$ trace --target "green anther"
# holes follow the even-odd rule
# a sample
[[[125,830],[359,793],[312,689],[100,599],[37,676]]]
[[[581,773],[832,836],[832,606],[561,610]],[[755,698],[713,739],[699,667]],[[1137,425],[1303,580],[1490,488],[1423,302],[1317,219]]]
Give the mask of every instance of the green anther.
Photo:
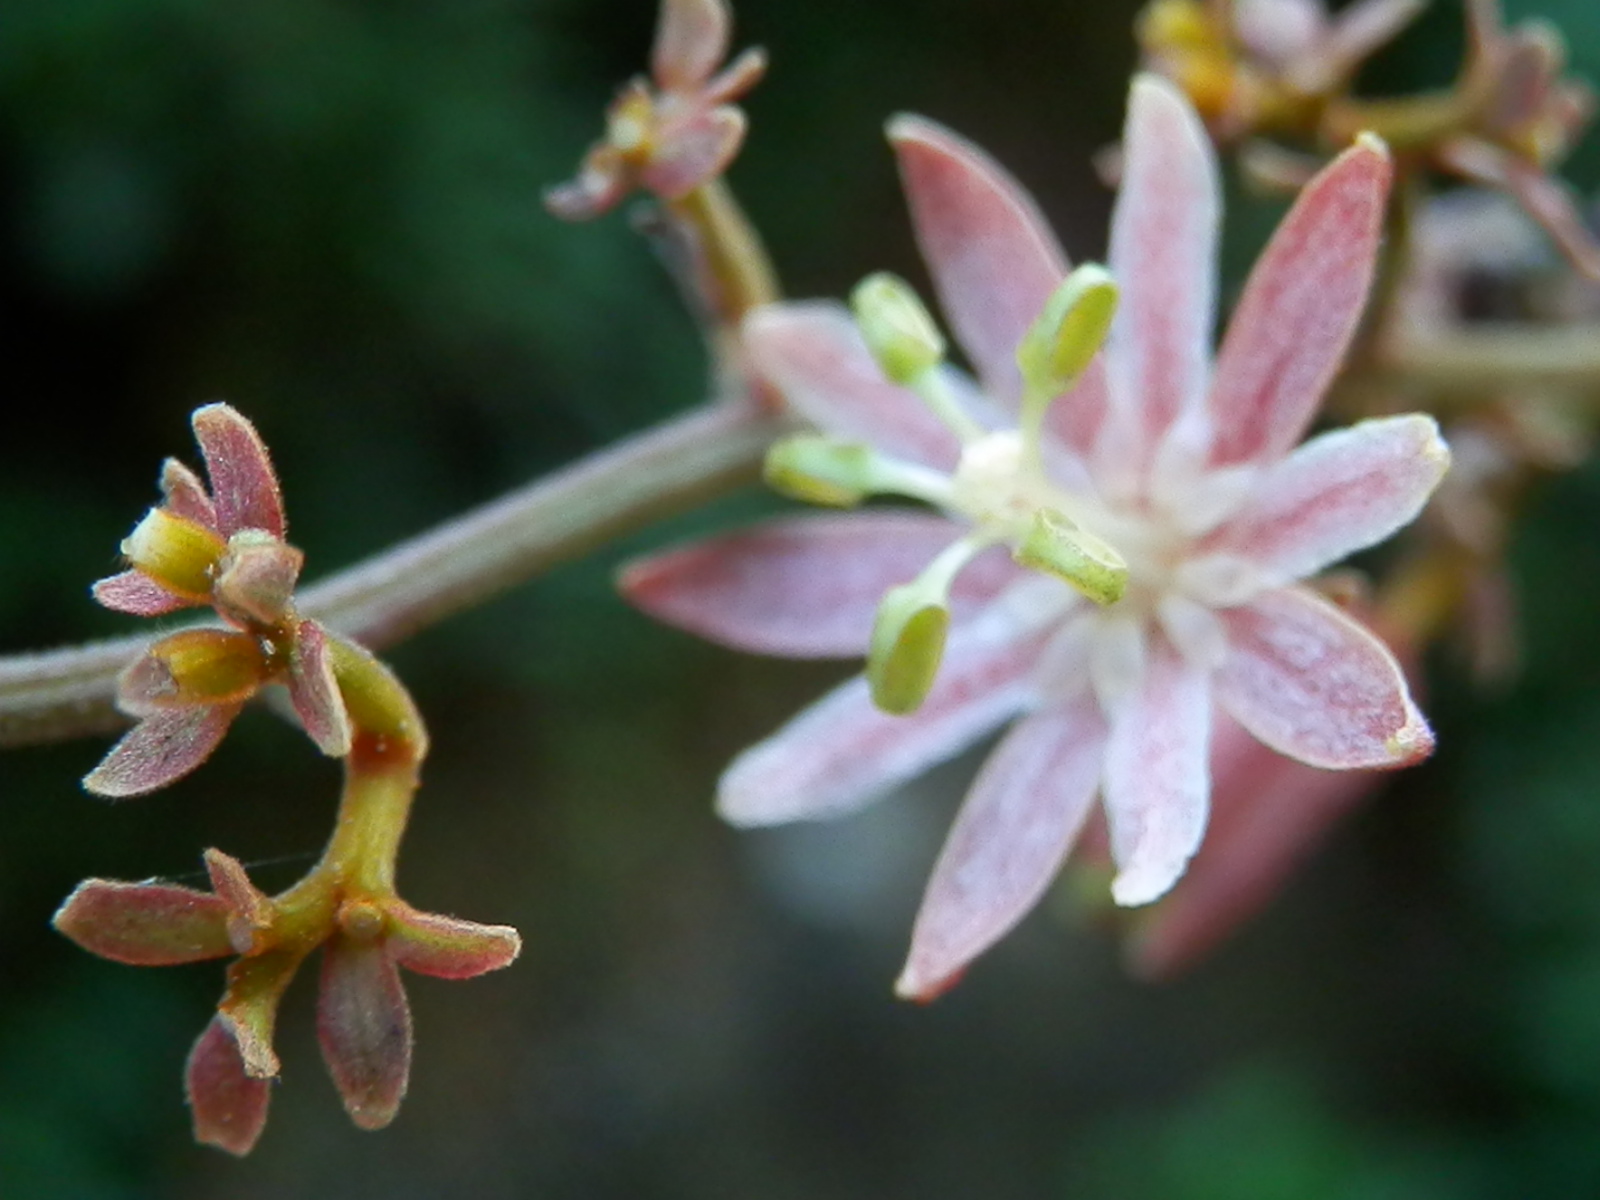
[[[879,709],[894,715],[906,715],[917,711],[930,691],[943,655],[950,615],[942,592],[920,581],[890,589],[879,606],[872,635],[867,666],[867,677],[873,701]]]
[[[873,493],[878,476],[876,453],[866,444],[843,442],[817,434],[797,434],[779,440],[767,451],[763,471],[766,483],[780,493],[805,502],[839,508],[855,507]]]
[[[1111,546],[1078,526],[1062,514],[1042,508],[1035,514],[1032,527],[1013,557],[1019,564],[1057,576],[1100,605],[1110,605],[1121,598],[1126,588],[1128,569],[1123,559]]]
[[[1049,298],[1042,312],[1021,341],[1016,354],[1030,406],[1044,406],[1068,389],[1088,366],[1108,334],[1117,305],[1118,289],[1110,274],[1098,264],[1086,264],[1074,270]]]
[[[946,344],[931,315],[908,283],[894,274],[880,272],[863,279],[852,292],[851,301],[857,324],[874,358],[887,377],[897,384],[910,385],[942,362],[946,351]]]

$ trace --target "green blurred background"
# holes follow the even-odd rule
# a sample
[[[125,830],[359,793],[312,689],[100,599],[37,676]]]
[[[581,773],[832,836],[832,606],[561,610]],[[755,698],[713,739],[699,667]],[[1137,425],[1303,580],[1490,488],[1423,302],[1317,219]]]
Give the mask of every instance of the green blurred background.
[[[1124,978],[1111,932],[1040,912],[936,1006],[915,1009],[889,996],[921,885],[972,761],[959,762],[857,819],[811,828],[735,835],[709,812],[718,768],[844,670],[742,659],[648,624],[611,597],[608,574],[624,555],[778,507],[753,493],[636,538],[418,637],[391,655],[431,720],[435,748],[402,864],[403,891],[418,906],[520,926],[528,947],[514,969],[466,985],[411,979],[418,1037],[412,1095],[390,1132],[361,1134],[344,1119],[313,1044],[310,974],[291,991],[278,1043],[286,1070],[261,1147],[243,1164],[190,1144],[181,1062],[221,988],[216,965],[145,971],[92,960],[48,929],[52,908],[84,876],[198,878],[199,850],[213,844],[243,858],[270,889],[303,871],[327,834],[338,772],[274,717],[252,712],[206,769],[160,796],[112,808],[75,785],[104,748],[98,741],[13,752],[0,761],[0,1198],[290,1197],[673,1198],[1296,1200],[1600,1195],[1600,633],[1591,584],[1600,568],[1600,471],[1589,469],[1544,489],[1514,547],[1529,639],[1527,674],[1501,696],[1474,697],[1445,658],[1432,688],[1443,751],[1345,824],[1271,911],[1184,980],[1157,988]],[[185,414],[224,397],[255,418],[274,449],[312,575],[329,571],[701,399],[699,341],[668,283],[622,217],[568,228],[541,213],[538,189],[571,173],[614,86],[643,63],[655,13],[647,0],[7,0],[0,12],[0,300],[9,377],[0,446],[0,649],[23,650],[128,630],[133,621],[94,610],[85,593],[153,492],[160,457],[191,452]],[[837,294],[876,267],[920,277],[879,125],[898,108],[942,118],[986,145],[1033,187],[1075,253],[1101,254],[1108,201],[1086,159],[1115,136],[1133,49],[1124,0],[752,0],[741,8],[739,42],[768,45],[774,70],[749,104],[755,135],[732,175],[796,295]],[[1454,3],[1443,3],[1377,67],[1391,87],[1447,79],[1461,38]],[[1587,71],[1600,76],[1600,8],[1590,0],[1511,4],[1563,22]],[[1236,265],[1271,214],[1236,210]],[[1587,187],[1600,180],[1593,144],[1572,170]]]

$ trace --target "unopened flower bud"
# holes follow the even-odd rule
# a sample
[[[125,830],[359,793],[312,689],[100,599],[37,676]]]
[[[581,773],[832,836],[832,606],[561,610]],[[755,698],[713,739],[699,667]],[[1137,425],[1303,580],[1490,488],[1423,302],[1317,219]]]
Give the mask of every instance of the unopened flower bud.
[[[1044,405],[1067,390],[1088,366],[1107,336],[1117,305],[1118,288],[1109,273],[1097,264],[1086,264],[1074,270],[1055,291],[1017,349],[1017,360],[1031,404]]]
[[[121,544],[121,550],[133,567],[174,593],[203,602],[209,598],[217,565],[226,548],[220,537],[200,524],[159,507],[152,509]]]
[[[941,362],[945,356],[946,344],[933,319],[910,285],[898,276],[879,272],[861,281],[852,292],[851,301],[857,324],[874,358],[889,379],[898,384],[909,385]]]
[[[220,562],[214,590],[216,604],[228,615],[267,626],[279,624],[287,613],[303,560],[301,551],[260,530],[246,529],[230,538],[225,556]]]
[[[248,698],[260,687],[267,673],[265,654],[256,639],[246,634],[211,628],[184,630],[157,641],[125,671],[119,682],[119,700],[125,710],[140,716],[164,708],[235,703]]]
[[[773,489],[798,500],[831,507],[848,508],[858,505],[874,491],[877,457],[872,449],[864,444],[843,442],[820,435],[800,434],[781,439],[768,450],[764,466],[764,479]]]
[[[944,588],[920,580],[889,590],[879,606],[872,635],[866,673],[874,703],[882,710],[898,716],[916,712],[930,691],[943,655],[950,617]]]
[[[1029,532],[1013,556],[1022,565],[1055,575],[1098,604],[1109,605],[1120,599],[1126,587],[1128,572],[1127,564],[1113,548],[1060,513],[1041,508],[1035,515]]]

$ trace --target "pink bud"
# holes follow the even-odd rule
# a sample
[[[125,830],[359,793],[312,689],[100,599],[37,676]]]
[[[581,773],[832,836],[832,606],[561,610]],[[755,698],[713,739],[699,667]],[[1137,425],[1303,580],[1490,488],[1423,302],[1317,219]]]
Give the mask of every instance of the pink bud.
[[[226,907],[218,897],[187,888],[151,882],[137,883],[91,879],[80,884],[56,912],[52,922],[58,930],[84,948],[104,958],[131,965],[171,965],[227,956],[233,949],[228,936]]]
[[[235,1040],[221,1018],[212,1019],[190,1053],[186,1071],[186,1091],[191,1110],[196,1139],[240,1157],[250,1153],[259,1138],[266,1121],[271,1091],[271,1081],[247,1075]]]
[[[406,997],[395,965],[381,941],[359,941],[340,934],[325,946],[317,1019],[318,1035],[324,1058],[352,1121],[364,1129],[380,1129],[392,1121],[407,1090],[412,1044],[412,1028]]]
[[[388,906],[392,927],[388,948],[397,964],[419,973],[446,979],[465,979],[507,966],[517,958],[521,948],[521,939],[516,930],[508,926],[483,925],[438,914],[420,912],[398,901]]]

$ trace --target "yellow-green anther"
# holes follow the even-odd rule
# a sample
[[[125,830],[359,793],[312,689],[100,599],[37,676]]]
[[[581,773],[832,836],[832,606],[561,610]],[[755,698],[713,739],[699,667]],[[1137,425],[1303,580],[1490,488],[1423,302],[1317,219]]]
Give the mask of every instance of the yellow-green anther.
[[[879,606],[873,630],[867,666],[867,676],[873,701],[879,709],[894,715],[907,715],[919,709],[932,686],[942,658],[949,622],[949,610],[942,592],[918,581],[890,589]]]
[[[1098,264],[1086,264],[1074,270],[1049,298],[1040,316],[1029,329],[1018,348],[1017,357],[1029,405],[1042,407],[1068,389],[1088,366],[1107,336],[1117,306],[1118,290],[1110,274]]]
[[[901,385],[910,385],[942,362],[946,351],[946,344],[931,315],[908,283],[894,274],[880,272],[863,279],[852,292],[851,303],[859,329],[877,363],[890,380]]]
[[[855,507],[875,491],[877,454],[866,444],[842,442],[822,435],[799,434],[780,439],[769,448],[764,463],[764,479],[773,489],[792,498],[819,505],[844,508]]]
[[[132,566],[176,593],[202,598],[209,595],[218,562],[226,548],[221,538],[203,526],[159,507],[152,509],[121,544],[121,550]]]
[[[1048,509],[1035,512],[1031,528],[1013,556],[1019,564],[1055,575],[1098,604],[1109,605],[1120,599],[1126,587],[1128,572],[1127,564],[1112,547],[1059,513]]]
[[[931,689],[943,654],[950,616],[947,597],[958,573],[980,552],[993,542],[977,534],[962,538],[946,547],[912,582],[888,590],[878,608],[870,644],[866,673],[874,705],[893,715],[906,715],[919,709]]]

